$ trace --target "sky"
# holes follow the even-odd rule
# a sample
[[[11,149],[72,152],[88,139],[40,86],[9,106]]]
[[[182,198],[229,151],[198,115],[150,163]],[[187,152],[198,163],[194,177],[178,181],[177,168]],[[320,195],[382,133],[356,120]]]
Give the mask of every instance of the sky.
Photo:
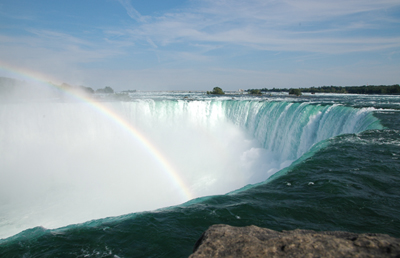
[[[96,89],[109,86],[118,91],[131,89],[144,90],[211,90],[216,86],[226,90],[261,88],[292,88],[331,85],[347,86],[354,85],[390,85],[400,83],[400,0],[394,0],[228,0],[0,0],[0,76],[28,80],[22,74],[39,75],[53,82],[87,86]]]

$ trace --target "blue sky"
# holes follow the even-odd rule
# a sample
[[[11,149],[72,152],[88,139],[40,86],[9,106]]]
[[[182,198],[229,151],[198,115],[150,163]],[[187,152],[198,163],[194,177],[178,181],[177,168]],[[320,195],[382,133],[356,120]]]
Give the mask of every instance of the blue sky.
[[[394,0],[281,0],[102,0],[0,0],[0,63],[19,69],[33,71],[70,84],[89,86],[95,89],[110,86],[117,90],[133,89],[144,90],[210,90],[216,86],[229,90],[256,88],[306,87],[328,85],[400,84],[400,0]],[[0,67],[0,76],[16,77],[16,75]]]

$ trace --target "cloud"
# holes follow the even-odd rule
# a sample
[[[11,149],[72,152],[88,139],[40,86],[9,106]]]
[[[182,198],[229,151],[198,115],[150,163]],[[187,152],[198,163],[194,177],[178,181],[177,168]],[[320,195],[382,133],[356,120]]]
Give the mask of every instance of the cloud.
[[[126,10],[128,15],[133,19],[139,22],[144,22],[145,20],[145,18],[131,5],[130,0],[117,0]]]
[[[52,42],[56,41],[58,46],[63,46],[67,44],[82,45],[89,46],[93,46],[95,45],[91,42],[68,34],[55,31],[46,30],[38,29],[27,29],[27,31],[35,35],[40,39]]]
[[[158,46],[149,38],[147,38],[147,42],[154,48],[158,48]]]
[[[155,45],[169,45],[177,43],[197,44],[212,43],[238,45],[261,50],[272,50],[301,51],[335,53],[346,53],[350,51],[368,51],[400,46],[394,42],[399,38],[394,36],[379,36],[379,30],[384,28],[385,24],[377,25],[375,21],[388,19],[378,12],[399,5],[398,1],[334,1],[317,1],[313,0],[295,1],[291,0],[281,1],[250,0],[245,2],[233,0],[229,1],[221,0],[211,1],[205,0],[194,2],[198,3],[190,8],[173,13],[166,13],[160,16],[150,18],[146,24],[134,25],[126,32],[132,34],[132,40],[147,40],[150,36]],[[357,32],[355,37],[351,32]],[[369,14],[374,11],[374,15]]]
[[[79,81],[85,73],[83,67],[101,62],[118,57],[125,53],[117,49],[107,47],[106,44],[99,44],[63,33],[46,30],[35,30],[31,29],[29,35],[8,36],[0,34],[0,58],[3,62],[19,69],[39,72],[43,74],[48,74],[52,77],[57,78],[57,82],[69,82],[74,84],[74,81]]]
[[[122,82],[138,82],[137,89],[165,87],[162,89],[183,89],[187,87],[211,89],[211,85],[219,85],[233,89],[247,87],[287,87],[296,82],[303,86],[333,84],[339,79],[329,73],[339,74],[351,84],[356,84],[356,78],[380,78],[383,84],[398,83],[399,74],[394,71],[399,67],[397,56],[400,51],[400,37],[395,29],[400,23],[396,10],[400,8],[399,0],[338,0],[333,2],[326,0],[247,0],[192,0],[180,9],[171,9],[163,13],[158,12],[152,16],[142,16],[132,5],[130,0],[116,0],[133,20],[116,21],[105,26],[89,25],[85,28],[86,33],[76,30],[61,30],[62,26],[22,27],[23,33],[10,33],[4,30],[0,33],[0,58],[5,61],[36,68],[45,73],[51,73],[72,84],[78,79],[86,86],[103,85],[103,81],[113,85],[121,85],[122,89],[130,88]],[[375,61],[369,68],[357,70],[350,65],[358,66],[366,61]],[[390,61],[392,66],[386,66],[386,73],[377,68]],[[393,81],[386,81],[384,77],[372,72],[374,69]],[[302,64],[307,64],[307,70],[299,71]],[[349,67],[342,69],[341,65],[349,63]],[[327,71],[327,67],[338,67]]]

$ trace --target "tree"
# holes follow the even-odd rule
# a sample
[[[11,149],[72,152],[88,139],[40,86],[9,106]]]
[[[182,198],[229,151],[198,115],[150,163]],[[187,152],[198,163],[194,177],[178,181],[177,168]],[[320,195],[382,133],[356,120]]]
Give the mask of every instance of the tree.
[[[211,91],[207,91],[207,94],[212,94],[221,95],[225,94],[223,90],[219,87],[215,87],[214,86],[213,91],[209,92]]]
[[[94,94],[94,90],[90,87],[80,86],[77,88],[79,89],[83,92],[87,94]]]
[[[110,94],[114,93],[114,91],[111,87],[107,86],[103,89],[98,89],[97,88],[96,93],[110,93]]]
[[[250,89],[249,92],[249,94],[256,95],[262,95],[262,94],[261,90],[257,89]]]
[[[106,86],[108,87],[104,87],[106,88],[104,89],[106,93],[114,93],[114,90],[110,87]]]
[[[289,90],[289,95],[294,95],[298,96],[302,95],[301,90],[299,89],[293,89],[293,88]]]

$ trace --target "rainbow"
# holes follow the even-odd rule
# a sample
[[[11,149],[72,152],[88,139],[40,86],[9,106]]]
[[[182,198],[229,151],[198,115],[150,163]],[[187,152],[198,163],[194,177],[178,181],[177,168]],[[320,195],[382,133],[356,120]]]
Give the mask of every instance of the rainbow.
[[[96,101],[76,91],[71,91],[57,85],[53,82],[58,81],[43,74],[29,70],[11,66],[0,61],[0,69],[17,76],[38,83],[47,85],[49,87],[61,90],[73,98],[84,102],[97,111],[108,118],[130,134],[133,138],[139,142],[142,146],[155,160],[163,169],[167,174],[175,186],[176,185],[180,190],[180,192],[185,201],[187,201],[194,198],[189,188],[177,171],[168,161],[161,152],[157,149],[153,143],[149,141],[146,137],[121,116],[98,101]]]

